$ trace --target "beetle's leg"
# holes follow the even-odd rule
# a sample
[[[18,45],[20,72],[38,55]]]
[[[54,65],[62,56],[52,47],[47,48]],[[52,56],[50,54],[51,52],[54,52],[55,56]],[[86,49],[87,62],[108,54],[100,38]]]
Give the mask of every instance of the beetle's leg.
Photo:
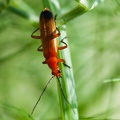
[[[56,26],[56,30],[52,33],[52,38],[55,38],[60,36],[60,32],[58,28]]]
[[[70,66],[66,64],[64,59],[58,59],[58,62],[63,62],[63,65],[69,68],[70,68]]]
[[[57,15],[55,15],[54,19],[56,22]]]
[[[38,28],[34,31],[33,32],[31,35],[31,37],[37,39],[41,39],[41,36],[38,36],[34,35],[35,32],[39,30],[39,28]]]
[[[58,50],[62,50],[68,47],[67,46],[67,45],[63,40],[67,38],[68,37],[64,37],[60,42],[64,44],[64,46],[62,46],[58,47]]]
[[[42,47],[42,45],[40,45],[37,50],[38,51],[42,52],[44,50],[40,47]]]

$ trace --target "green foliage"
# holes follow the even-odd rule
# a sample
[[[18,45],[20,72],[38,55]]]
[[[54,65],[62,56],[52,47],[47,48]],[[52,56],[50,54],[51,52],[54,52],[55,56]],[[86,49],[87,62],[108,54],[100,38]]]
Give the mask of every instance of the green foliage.
[[[34,2],[31,0],[2,0],[0,3],[0,119],[3,120],[9,119],[10,120],[28,120],[39,119],[43,120],[50,119],[55,120],[62,119],[69,120],[74,118],[78,119],[78,113],[79,115],[79,119],[120,119],[119,111],[120,113],[119,91],[120,91],[119,83],[120,77],[120,58],[119,54],[120,48],[120,36],[119,32],[120,24],[119,26],[120,18],[119,20],[120,12],[120,5],[118,0],[114,1],[106,0],[97,7],[94,7],[104,0],[61,0],[54,2],[57,0],[41,0],[37,0]],[[68,100],[73,108],[75,109],[75,114],[71,109],[63,97],[61,93],[58,84],[58,92],[57,91],[57,87],[55,79],[49,85],[34,113],[32,117],[29,115],[39,95],[43,89],[47,82],[51,77],[51,72],[47,65],[43,65],[41,61],[44,61],[43,54],[36,51],[41,42],[31,39],[30,36],[34,30],[33,26],[38,26],[38,20],[40,12],[45,8],[43,7],[49,7],[53,11],[54,15],[57,14],[57,24],[62,32],[60,40],[66,36],[68,37],[69,47],[70,48],[64,51],[59,55],[65,59],[66,63],[71,66],[70,69],[61,65],[63,79],[61,79],[62,87]],[[72,61],[73,66],[72,67],[69,54],[69,50],[70,49]],[[60,102],[57,97],[57,92],[60,100]],[[72,69],[74,73],[74,78],[73,76]],[[61,106],[59,108],[59,101]],[[86,12],[87,14],[81,15]],[[65,25],[63,29],[62,25]],[[76,84],[75,86],[74,81]]]

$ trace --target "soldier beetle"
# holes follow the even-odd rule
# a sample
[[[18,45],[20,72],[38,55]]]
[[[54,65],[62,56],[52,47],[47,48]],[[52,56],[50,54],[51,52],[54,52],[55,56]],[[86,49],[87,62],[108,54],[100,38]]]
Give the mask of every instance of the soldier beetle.
[[[31,37],[37,39],[41,39],[41,41],[42,45],[39,46],[37,50],[41,52],[43,52],[44,58],[45,56],[45,61],[41,63],[46,64],[47,64],[51,70],[52,71],[52,75],[53,75],[46,85],[41,94],[38,100],[33,109],[31,114],[32,114],[37,105],[41,98],[48,85],[52,79],[56,76],[59,82],[60,87],[63,95],[65,99],[67,102],[68,103],[69,103],[66,98],[63,91],[60,83],[59,78],[62,77],[61,72],[59,67],[59,63],[62,62],[65,66],[69,67],[69,66],[65,64],[65,60],[63,59],[58,58],[58,50],[62,50],[66,48],[67,48],[67,44],[63,41],[63,38],[61,41],[64,45],[65,46],[58,47],[57,39],[56,38],[60,36],[60,34],[59,30],[56,26],[55,19],[53,16],[52,12],[47,8],[45,8],[44,11],[41,12],[39,22],[39,28],[36,29],[31,35]],[[40,36],[35,35],[33,34],[39,30],[40,32]]]

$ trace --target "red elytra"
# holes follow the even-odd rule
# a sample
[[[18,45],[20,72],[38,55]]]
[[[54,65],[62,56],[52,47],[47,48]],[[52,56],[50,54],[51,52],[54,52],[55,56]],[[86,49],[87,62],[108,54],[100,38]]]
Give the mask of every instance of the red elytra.
[[[43,52],[44,58],[45,56],[45,62],[44,60],[43,64],[47,64],[52,71],[52,75],[56,76],[57,77],[61,77],[61,73],[59,67],[59,62],[63,62],[65,65],[65,63],[64,59],[62,59],[58,58],[58,50],[62,50],[68,47],[67,46],[67,45],[63,40],[60,42],[64,43],[64,46],[58,47],[57,39],[56,39],[59,35],[60,37],[60,33],[57,27],[56,28],[55,20],[51,11],[47,8],[45,8],[44,11],[41,12],[40,17],[39,24],[39,28],[34,31],[31,36],[33,38],[37,39],[41,39],[42,44],[43,45],[39,46],[38,51]],[[37,31],[39,30],[41,35],[39,36],[34,35],[35,32]]]

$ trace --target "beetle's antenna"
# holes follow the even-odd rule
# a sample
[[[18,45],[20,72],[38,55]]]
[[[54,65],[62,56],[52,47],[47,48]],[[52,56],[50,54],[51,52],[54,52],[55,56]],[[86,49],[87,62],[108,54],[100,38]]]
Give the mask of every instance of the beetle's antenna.
[[[59,77],[57,77],[58,82],[60,87],[60,89],[65,100],[70,107],[75,114],[75,111],[73,110],[71,105],[67,99],[65,95],[60,82]]]
[[[36,107],[41,99],[42,96],[46,89],[48,85],[55,76],[52,76],[47,83],[39,97],[37,101],[32,110],[31,115],[32,115]]]

